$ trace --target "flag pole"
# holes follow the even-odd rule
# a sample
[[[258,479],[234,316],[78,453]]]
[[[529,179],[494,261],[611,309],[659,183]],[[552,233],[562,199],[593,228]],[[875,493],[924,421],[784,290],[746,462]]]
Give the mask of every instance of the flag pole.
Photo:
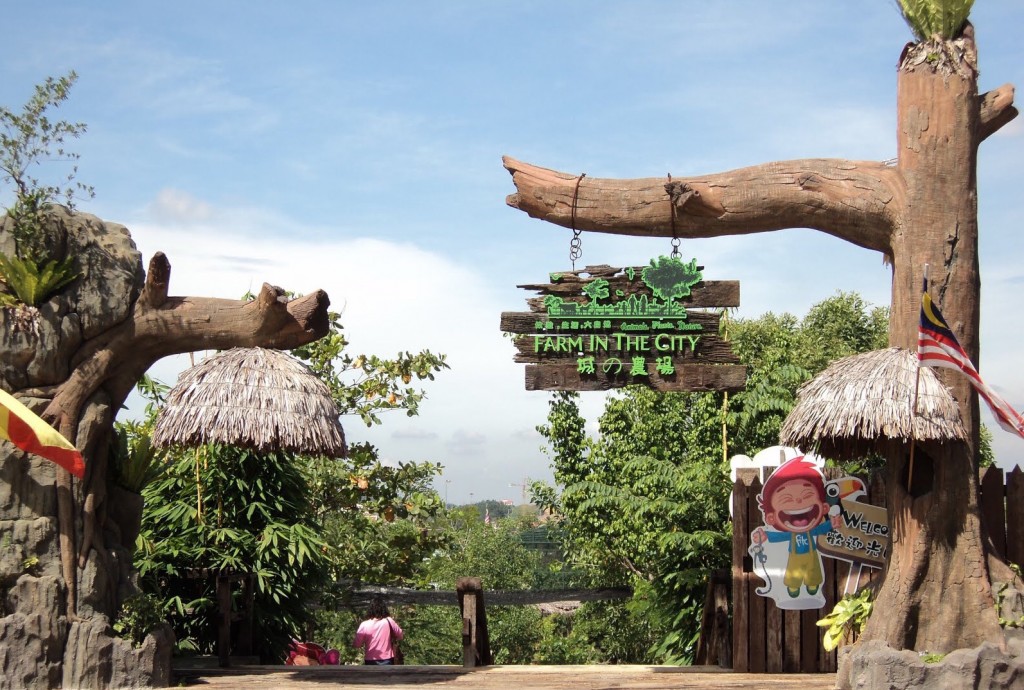
[[[916,418],[918,405],[921,365],[918,359],[915,380],[915,387],[912,406],[911,425],[911,441],[909,463],[907,485],[907,490],[909,494],[911,490],[912,483],[916,438],[915,427],[914,422]],[[926,262],[924,265],[922,300],[928,289],[928,270],[929,266]]]

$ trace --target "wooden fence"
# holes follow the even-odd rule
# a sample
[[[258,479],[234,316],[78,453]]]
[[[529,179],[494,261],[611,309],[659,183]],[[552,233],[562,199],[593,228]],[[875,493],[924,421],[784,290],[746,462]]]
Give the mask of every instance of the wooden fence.
[[[772,600],[758,595],[754,590],[764,585],[761,578],[754,574],[752,561],[747,551],[751,531],[764,523],[756,499],[762,487],[757,470],[741,470],[734,486],[733,500],[732,603],[732,668],[738,672],[761,673],[827,673],[836,671],[836,652],[825,652],[822,644],[824,629],[817,626],[816,621],[824,617],[842,596],[851,568],[850,563],[823,557],[825,581],[822,588],[826,603],[822,610],[783,611]],[[991,537],[997,554],[1013,563],[1024,564],[1024,472],[1018,467],[1004,476],[1003,469],[984,468],[980,474],[980,502],[983,522]],[[868,495],[859,501],[884,506],[884,485],[877,475],[868,485]],[[858,586],[863,586],[881,574],[877,569],[863,568]],[[826,476],[833,479],[837,475],[826,470]]]

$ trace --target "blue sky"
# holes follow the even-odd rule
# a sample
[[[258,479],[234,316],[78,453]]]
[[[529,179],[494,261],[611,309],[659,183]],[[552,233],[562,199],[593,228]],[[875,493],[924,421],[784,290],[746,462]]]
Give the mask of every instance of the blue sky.
[[[879,160],[895,157],[895,65],[904,44],[912,38],[892,0],[755,2],[629,1],[248,2],[53,2],[45,10],[21,2],[5,11],[5,58],[0,64],[0,103],[18,108],[42,79],[75,69],[81,77],[61,115],[88,123],[88,132],[75,146],[82,156],[79,177],[98,192],[80,208],[128,226],[145,259],[161,249],[172,261],[171,293],[236,297],[266,281],[300,293],[323,287],[343,319],[353,350],[384,355],[425,348],[448,354],[452,369],[432,384],[420,418],[387,417],[384,426],[368,431],[356,418],[344,420],[350,439],[376,442],[387,460],[436,460],[447,467],[438,485],[454,501],[520,497],[516,482],[551,476],[534,427],[544,421],[548,396],[523,390],[523,373],[498,329],[499,312],[521,310],[527,293],[514,287],[568,267],[569,231],[526,217],[503,202],[514,189],[500,159],[505,154],[550,168],[597,177],[684,177],[780,159],[822,157]],[[708,279],[739,279],[742,286],[741,318],[788,311],[797,315],[839,290],[858,292],[874,304],[888,304],[890,275],[880,256],[812,231],[797,229],[756,236],[683,242],[683,258],[698,257]],[[1022,334],[1015,297],[1024,284],[1020,205],[1024,128],[1018,120],[984,143],[978,164],[983,291],[981,373],[1019,409],[1024,408],[1024,373],[1015,359]],[[1016,0],[978,0],[974,13],[983,92],[1008,82],[1024,85],[1024,6]],[[640,265],[669,250],[668,241],[584,234],[582,264]],[[1024,442],[994,428],[1001,465],[1024,459]],[[154,373],[171,382],[189,359],[183,356],[160,362]],[[591,418],[602,406],[602,393],[584,396]]]

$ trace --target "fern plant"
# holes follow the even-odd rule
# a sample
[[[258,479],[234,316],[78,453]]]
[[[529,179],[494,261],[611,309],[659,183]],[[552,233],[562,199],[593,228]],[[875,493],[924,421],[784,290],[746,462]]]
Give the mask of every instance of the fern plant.
[[[0,276],[17,299],[16,303],[10,294],[5,295],[0,301],[3,306],[13,306],[19,302],[31,307],[37,307],[62,288],[75,280],[79,275],[75,269],[73,257],[68,257],[60,261],[52,260],[39,264],[33,259],[8,256],[0,252]]]
[[[898,4],[905,20],[919,41],[925,41],[936,37],[942,40],[950,40],[957,37],[967,20],[975,0],[898,0]]]
[[[136,493],[141,493],[144,487],[162,475],[165,469],[166,451],[152,446],[149,430],[138,422],[130,421],[114,425],[114,437],[110,449],[110,458],[116,482],[124,488]]]

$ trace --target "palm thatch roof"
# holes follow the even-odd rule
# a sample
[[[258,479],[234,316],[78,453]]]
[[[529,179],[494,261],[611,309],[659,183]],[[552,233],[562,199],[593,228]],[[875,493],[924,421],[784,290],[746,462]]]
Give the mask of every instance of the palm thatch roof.
[[[783,423],[780,433],[780,443],[808,449],[815,448],[823,455],[837,459],[859,457],[879,448],[883,441],[966,441],[967,434],[955,399],[930,368],[921,368],[916,415],[912,411],[918,365],[916,355],[901,348],[890,348],[851,356],[836,361],[798,390],[796,404]]]
[[[174,445],[193,446],[213,443],[245,447],[264,452],[282,450],[314,455],[342,457],[347,453],[344,433],[339,421],[338,409],[326,384],[315,376],[306,365],[286,353],[265,348],[234,348],[211,356],[181,374],[157,420],[153,438],[154,444],[162,447]]]

